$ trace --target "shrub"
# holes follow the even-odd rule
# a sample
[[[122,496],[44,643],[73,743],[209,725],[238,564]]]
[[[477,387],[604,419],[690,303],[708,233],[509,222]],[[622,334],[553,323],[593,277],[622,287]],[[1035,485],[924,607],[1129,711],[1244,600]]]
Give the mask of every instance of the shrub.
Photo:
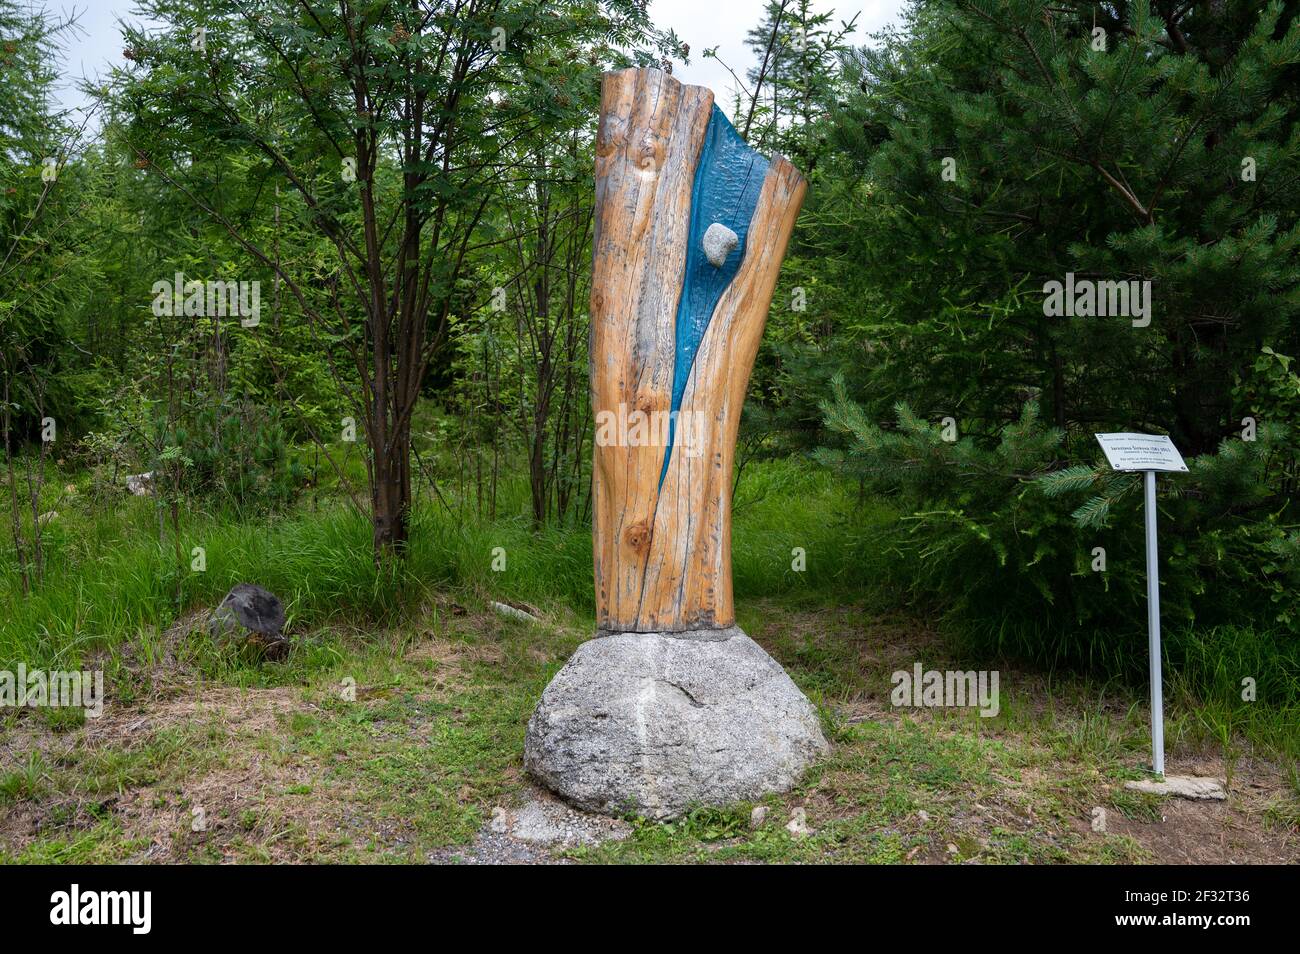
[[[985,439],[944,440],[941,428],[919,418],[904,404],[897,405],[895,428],[880,427],[846,396],[842,381],[836,381],[833,399],[823,405],[828,427],[848,438],[845,450],[818,452],[823,462],[857,476],[868,489],[897,498],[907,515],[861,546],[891,550],[896,578],[914,600],[931,600],[964,636],[992,651],[1013,651],[1042,661],[1080,663],[1109,670],[1136,669],[1145,657],[1145,641],[1134,637],[1145,630],[1146,586],[1142,475],[1110,472],[1090,436],[1071,445],[1063,431],[1040,423],[1037,403],[1026,402],[1018,420]],[[1162,616],[1175,643],[1193,628],[1250,624],[1276,636],[1276,650],[1292,659],[1300,646],[1300,539],[1290,499],[1283,494],[1291,451],[1285,424],[1263,423],[1254,441],[1226,438],[1216,452],[1189,459],[1189,474],[1166,477],[1158,483]]]

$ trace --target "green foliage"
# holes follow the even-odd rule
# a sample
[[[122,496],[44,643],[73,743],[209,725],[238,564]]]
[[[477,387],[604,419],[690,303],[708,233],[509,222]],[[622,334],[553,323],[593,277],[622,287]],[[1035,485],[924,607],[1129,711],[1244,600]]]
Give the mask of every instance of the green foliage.
[[[1036,404],[1026,403],[1018,420],[985,440],[967,436],[945,441],[942,427],[918,417],[905,403],[897,406],[895,427],[880,427],[846,396],[842,379],[824,408],[828,428],[848,438],[846,449],[819,451],[821,461],[863,479],[867,490],[899,500],[911,513],[859,544],[863,550],[883,547],[896,556],[890,576],[919,603],[933,605],[984,651],[1013,651],[1041,661],[1136,671],[1142,662],[1146,575],[1140,474],[1114,473],[1098,459],[1061,466],[1068,453],[1060,430],[1042,425]],[[1286,430],[1277,425],[1260,428],[1257,441],[1225,440],[1217,452],[1190,459],[1188,475],[1170,475],[1160,482],[1161,603],[1173,654],[1180,653],[1208,627],[1249,623],[1278,637],[1259,658],[1288,672],[1300,657],[1300,528],[1274,490],[1279,456],[1289,445]],[[1279,694],[1294,702],[1300,682]]]
[[[47,106],[57,75],[59,22],[0,0],[0,342],[15,446],[33,439],[41,416],[59,420],[61,441],[39,458],[23,449],[12,498],[23,507],[0,554],[6,581],[21,546],[42,543],[51,572],[4,625],[3,650],[56,659],[129,643],[246,577],[285,591],[303,620],[387,619],[447,584],[590,611],[590,411],[586,383],[595,117],[601,70],[689,54],[633,0],[340,6],[224,0],[146,0],[140,10],[155,26],[125,29],[123,57],[99,95],[101,134],[91,146]],[[844,51],[850,26],[800,0],[772,0],[748,37],[753,61],[732,116],[761,150],[791,155],[812,186],[778,286],[741,423],[733,551],[737,595],[894,592],[942,612],[971,647],[1123,672],[1141,668],[1145,606],[1140,479],[1102,467],[1091,434],[1105,430],[1168,431],[1190,459],[1191,473],[1161,480],[1162,575],[1169,650],[1195,690],[1227,699],[1239,673],[1255,675],[1269,699],[1294,699],[1300,603],[1300,368],[1300,99],[1300,27],[1295,4],[1095,4],[1072,0],[922,0],[870,49]],[[415,486],[415,531],[404,565],[376,568],[366,540],[364,484],[378,460],[368,420],[381,379],[401,386],[411,406],[384,397],[393,451],[409,427],[415,462],[396,482]],[[1041,287],[1066,275],[1151,281],[1152,322],[1045,315]],[[153,285],[182,271],[187,280],[259,280],[264,307],[261,326],[153,309]],[[158,496],[123,500],[123,477],[154,471]],[[207,575],[189,573],[183,557],[194,544],[208,548]],[[482,555],[506,547],[511,571],[493,575]],[[417,100],[426,124],[418,142],[405,142]],[[58,182],[42,181],[44,157],[59,157]],[[340,173],[363,152],[361,181]],[[59,511],[39,541],[38,512]],[[207,29],[205,51],[190,47],[195,27]],[[359,444],[339,437],[351,417]]]
[[[903,27],[845,58],[841,101],[832,112],[831,145],[795,248],[808,250],[824,331],[821,366],[844,370],[823,408],[819,457],[907,511],[898,525],[861,542],[862,552],[885,547],[896,584],[918,605],[939,609],[970,647],[1115,672],[1140,672],[1144,656],[1145,576],[1140,475],[1112,473],[1100,460],[1093,433],[1132,430],[1170,433],[1191,470],[1159,481],[1162,601],[1170,654],[1203,665],[1216,652],[1245,666],[1225,643],[1238,626],[1263,635],[1250,642],[1250,669],[1292,673],[1300,645],[1296,434],[1300,434],[1300,383],[1290,357],[1300,350],[1300,183],[1286,172],[1300,161],[1300,23],[1295,5],[1158,5],[932,0],[914,5]],[[1048,315],[1041,288],[1067,276],[1152,282],[1150,321]],[[1294,701],[1298,682],[1288,675],[1274,694]]]
[[[184,492],[190,496],[214,498],[241,506],[272,507],[287,503],[301,486],[305,476],[302,466],[295,460],[290,460],[285,431],[277,415],[252,402],[227,400],[223,401],[200,401],[189,420],[158,436],[185,455]],[[166,465],[160,454],[158,465]]]
[[[807,173],[813,173],[825,151],[826,139],[819,120],[838,92],[839,79],[838,58],[846,49],[845,39],[854,32],[858,15],[837,22],[832,11],[814,11],[810,0],[766,0],[761,20],[747,32],[745,42],[753,55],[754,65],[746,71],[747,90],[737,89],[734,104],[736,124],[748,141],[761,150],[786,154]],[[706,57],[716,57],[717,47],[703,52]]]
[[[73,25],[69,21],[9,0],[0,0],[0,369],[11,404],[11,438],[16,444],[35,438],[39,420],[52,415],[65,429],[86,423],[86,411],[105,384],[90,355],[80,349],[75,311],[88,303],[98,260],[85,252],[96,236],[83,215],[100,183],[100,170],[74,161],[84,131],[56,108],[60,45]]]
[[[278,412],[257,402],[197,390],[186,394],[169,412],[166,402],[148,399],[138,386],[119,390],[101,412],[102,427],[85,435],[71,455],[74,461],[90,468],[92,475],[91,490],[99,500],[111,500],[123,494],[123,482],[127,474],[149,472],[162,497],[248,512],[281,508],[293,501],[308,477]]]
[[[1046,418],[1074,435],[1108,429],[1164,429],[1190,455],[1210,452],[1245,413],[1233,395],[1234,382],[1265,345],[1294,354],[1300,308],[1300,184],[1285,172],[1300,160],[1300,106],[1293,93],[1300,55],[1300,29],[1293,7],[1182,6],[1174,29],[1172,8],[1031,2],[995,4],[937,0],[917,5],[903,33],[883,35],[879,47],[857,51],[844,66],[849,94],[833,125],[839,174],[815,207],[815,242],[823,255],[827,287],[869,369],[852,389],[878,419],[900,398],[926,416],[958,415],[966,431],[988,433],[1014,419],[1026,399],[1038,399]],[[1044,315],[1042,285],[1069,274],[1096,279],[1150,280],[1152,291],[1151,323],[1139,328],[1123,318],[1063,318]],[[1093,25],[1106,30],[1106,50],[1093,50]],[[1243,157],[1254,161],[1255,178],[1245,175]]]
[[[155,499],[118,496],[105,506],[87,495],[59,502],[64,533],[49,541],[49,581],[28,597],[20,599],[12,550],[0,543],[0,601],[15,610],[0,621],[0,670],[25,659],[29,666],[73,666],[91,653],[124,654],[168,651],[160,634],[192,609],[214,606],[234,583],[256,581],[284,598],[294,631],[332,623],[362,625],[395,621],[456,589],[465,598],[515,599],[590,618],[593,612],[591,529],[584,524],[533,529],[526,479],[514,476],[503,490],[497,519],[476,518],[472,501],[422,496],[408,558],[396,567],[376,566],[365,517],[338,500],[313,509],[301,505],[284,513],[250,516],[230,507],[184,508],[180,520],[185,549],[201,544],[208,554],[204,573],[178,567],[168,547],[159,546]],[[736,594],[746,600],[775,595],[851,594],[876,575],[876,567],[840,559],[853,535],[844,487],[827,473],[811,473],[797,461],[752,464],[738,491],[735,523]],[[797,540],[808,552],[806,572],[791,570],[790,540]],[[497,546],[505,550],[505,570],[494,570],[493,555]],[[58,486],[68,478],[55,474],[48,483]]]

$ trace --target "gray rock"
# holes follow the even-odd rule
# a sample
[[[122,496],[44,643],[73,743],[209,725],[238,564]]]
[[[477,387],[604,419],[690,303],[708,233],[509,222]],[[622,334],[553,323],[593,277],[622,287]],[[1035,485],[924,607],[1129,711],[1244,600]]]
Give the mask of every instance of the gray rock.
[[[806,809],[799,807],[795,807],[792,811],[790,820],[785,827],[790,834],[796,837],[807,837],[815,833],[807,823]]]
[[[739,244],[739,237],[732,229],[719,222],[713,222],[706,230],[703,236],[703,246],[706,257],[713,266],[721,268],[728,256]]]
[[[499,806],[493,808],[488,827],[491,832],[495,834],[505,834],[509,832],[511,823],[509,814],[505,808]]]
[[[489,601],[490,608],[499,615],[525,622],[536,623],[540,621],[539,617],[527,611],[514,606],[496,601]]]
[[[259,586],[251,584],[238,584],[229,592],[210,617],[208,624],[209,632],[215,637],[240,641],[251,640],[265,647],[269,656],[275,658],[287,655],[288,639],[282,632],[286,619],[282,603],[273,593]]]
[[[657,820],[678,816],[694,804],[723,805],[790,790],[811,761],[828,749],[816,710],[775,660],[738,628],[680,633],[623,633],[601,636],[582,644],[549,684],[527,727],[524,765],[533,776],[568,801],[587,810],[616,815],[630,810]]]
[[[153,495],[154,477],[152,471],[135,475],[128,475],[125,480],[128,491],[134,496],[149,496]]]
[[[534,844],[567,846],[578,845],[595,845],[604,841],[625,839],[632,833],[632,826],[625,821],[583,813],[548,796],[528,800],[516,813],[510,831],[512,838]]]
[[[1221,780],[1208,777],[1174,776],[1170,775],[1161,780],[1127,781],[1124,787],[1129,790],[1164,796],[1175,796],[1193,800],[1223,800],[1227,797]]]

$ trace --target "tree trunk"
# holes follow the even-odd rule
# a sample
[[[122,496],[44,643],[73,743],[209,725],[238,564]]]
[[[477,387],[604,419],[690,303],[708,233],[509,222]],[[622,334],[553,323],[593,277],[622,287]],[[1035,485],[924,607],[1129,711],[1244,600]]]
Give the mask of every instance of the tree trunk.
[[[780,155],[768,161],[748,147],[714,105],[710,90],[681,84],[662,71],[630,69],[604,76],[596,166],[596,222],[591,310],[592,405],[598,423],[593,472],[593,525],[598,628],[608,631],[677,631],[728,626],[734,623],[730,559],[731,477],[739,418],[781,262],[807,187],[802,175]],[[705,255],[702,235],[716,222],[734,232],[739,244],[716,266]],[[651,419],[648,443],[623,423],[639,413]],[[667,415],[673,423],[667,442],[655,422]]]
[[[388,556],[401,556],[409,539],[409,528],[411,504],[410,475],[410,449],[408,441],[403,447],[395,447],[386,455],[376,450],[372,488],[372,510],[373,544],[377,562],[383,563]]]

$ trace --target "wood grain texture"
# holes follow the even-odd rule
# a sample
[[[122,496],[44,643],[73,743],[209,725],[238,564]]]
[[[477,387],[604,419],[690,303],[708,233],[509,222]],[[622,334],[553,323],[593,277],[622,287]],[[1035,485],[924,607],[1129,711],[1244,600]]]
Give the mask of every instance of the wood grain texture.
[[[686,252],[694,171],[714,100],[710,90],[685,86],[659,70],[630,69],[604,75],[600,124],[597,137],[594,266],[591,299],[592,411],[667,413],[670,407],[674,357],[674,325]],[[601,620],[634,620],[639,605],[665,447],[596,446],[593,473],[593,544],[597,601]]]
[[[593,472],[593,540],[598,629],[609,631],[671,631],[730,626],[734,621],[730,563],[732,465],[739,418],[777,276],[807,186],[800,173],[782,157],[774,157],[767,169],[738,272],[716,305],[692,363],[679,410],[704,424],[690,447],[675,446],[664,471],[665,446],[597,442]],[[670,408],[675,355],[675,316],[682,292],[696,166],[712,110],[712,93],[700,87],[684,86],[658,70],[623,70],[604,77],[596,166],[596,224],[592,294],[591,380],[593,412],[667,414]]]
[[[697,456],[675,448],[662,489],[653,529],[637,628],[643,631],[672,631],[731,626],[735,621],[731,571],[731,498],[735,447],[742,408],[780,267],[807,188],[805,178],[783,157],[775,156],[769,167],[750,228],[747,252],[738,273],[718,303],[694,361],[681,407],[682,414],[698,413],[705,425]]]

